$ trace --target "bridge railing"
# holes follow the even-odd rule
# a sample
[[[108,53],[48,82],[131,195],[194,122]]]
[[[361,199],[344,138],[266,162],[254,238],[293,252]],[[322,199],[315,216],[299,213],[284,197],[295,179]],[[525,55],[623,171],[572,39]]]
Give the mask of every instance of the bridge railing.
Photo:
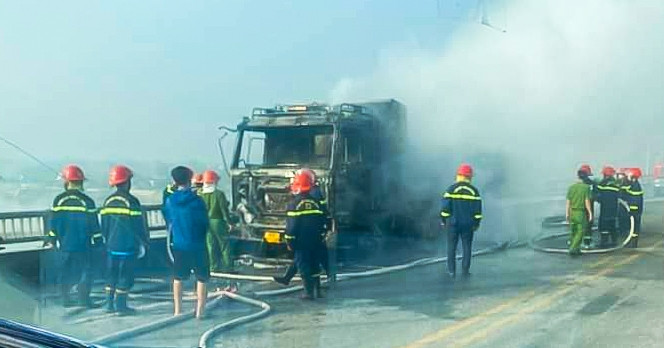
[[[44,240],[49,228],[50,211],[32,211],[0,213],[0,242],[5,243],[18,243]],[[161,212],[161,205],[143,205],[144,216],[150,232],[165,231],[166,227],[165,221]]]

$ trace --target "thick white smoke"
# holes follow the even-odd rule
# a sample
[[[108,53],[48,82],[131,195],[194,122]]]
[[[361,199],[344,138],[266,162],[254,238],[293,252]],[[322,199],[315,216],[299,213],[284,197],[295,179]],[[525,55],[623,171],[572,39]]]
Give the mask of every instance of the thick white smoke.
[[[587,0],[583,1],[564,0],[510,1],[500,13],[506,13],[507,33],[502,33],[477,23],[464,24],[444,48],[437,50],[410,48],[389,49],[384,52],[377,68],[365,76],[342,79],[332,91],[332,100],[339,101],[395,97],[408,106],[411,137],[416,152],[431,160],[441,152],[467,153],[492,152],[508,155],[511,173],[533,185],[555,178],[572,179],[578,163],[589,162],[595,167],[608,163],[618,166],[645,166],[654,158],[647,158],[647,149],[655,158],[664,152],[664,20],[664,1]]]

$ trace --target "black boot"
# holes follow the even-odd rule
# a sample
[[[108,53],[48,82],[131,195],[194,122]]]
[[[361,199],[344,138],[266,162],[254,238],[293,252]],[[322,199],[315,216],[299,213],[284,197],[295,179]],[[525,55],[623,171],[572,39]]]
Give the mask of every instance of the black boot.
[[[115,299],[115,292],[113,289],[107,288],[106,291],[106,301],[105,310],[107,313],[111,313],[115,312],[114,297]]]
[[[314,281],[314,293],[316,298],[325,298],[326,296],[325,290],[321,287],[321,282],[320,277],[316,277]]]
[[[303,275],[302,280],[303,280],[304,292],[301,297],[301,299],[308,300],[313,300],[314,298],[314,280],[309,277],[304,277]]]
[[[135,309],[128,307],[127,302],[128,293],[123,293],[121,294],[116,294],[116,306],[117,312],[121,315],[130,315],[135,313]]]
[[[280,276],[277,276],[273,277],[274,281],[278,283],[286,286],[289,285],[290,282],[289,281],[286,277]]]
[[[72,286],[63,284],[61,287],[62,301],[62,305],[66,308],[75,306],[76,303],[71,299],[71,296],[70,291],[71,287]]]

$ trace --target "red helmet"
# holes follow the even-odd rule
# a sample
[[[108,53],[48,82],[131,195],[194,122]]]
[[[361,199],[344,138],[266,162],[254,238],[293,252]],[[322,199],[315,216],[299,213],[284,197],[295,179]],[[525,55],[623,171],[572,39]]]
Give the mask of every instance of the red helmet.
[[[200,185],[204,183],[203,176],[203,174],[199,173],[193,175],[191,181],[192,185]]]
[[[202,178],[202,182],[206,184],[216,184],[219,180],[220,178],[218,174],[213,170],[207,170],[203,173]]]
[[[71,164],[64,167],[61,174],[63,179],[67,182],[77,181],[81,181],[85,180],[85,177],[83,172],[81,168],[76,165]]]
[[[309,176],[312,183],[315,183],[316,181],[316,175],[314,171],[308,168],[302,168],[296,172],[296,175],[301,174],[307,175]]]
[[[584,172],[588,175],[592,175],[592,170],[590,166],[591,165],[586,164],[582,164],[579,170],[580,171]]]
[[[472,178],[473,174],[473,168],[468,164],[464,163],[460,165],[457,170],[457,175],[463,176],[467,178]]]
[[[633,178],[638,179],[642,177],[642,172],[640,168],[631,168],[629,169],[628,169],[627,173],[633,177]]]
[[[128,181],[133,177],[133,171],[126,166],[122,165],[118,165],[111,168],[109,176],[109,185],[114,186],[124,183]]]
[[[313,182],[310,175],[302,172],[303,171],[298,171],[295,175],[291,184],[290,189],[292,194],[297,194],[309,192],[313,186]]]
[[[613,176],[616,174],[616,170],[613,167],[609,166],[605,166],[602,170],[602,174],[605,176]]]

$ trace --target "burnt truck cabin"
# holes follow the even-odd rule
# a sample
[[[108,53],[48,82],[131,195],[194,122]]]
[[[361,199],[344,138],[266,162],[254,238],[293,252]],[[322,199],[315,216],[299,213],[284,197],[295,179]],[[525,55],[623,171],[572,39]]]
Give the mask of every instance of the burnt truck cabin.
[[[394,200],[398,202],[401,170],[400,165],[405,129],[405,109],[403,105],[393,100],[382,102],[359,104],[343,104],[331,106],[317,104],[281,106],[269,109],[257,108],[239,124],[235,150],[231,161],[232,205],[241,222],[240,234],[234,238],[251,246],[247,252],[277,254],[285,248],[283,234],[285,228],[286,208],[291,198],[288,187],[295,171],[304,167],[314,170],[320,186],[327,198],[330,213],[338,233],[376,233],[377,227],[392,216],[396,207]]]

